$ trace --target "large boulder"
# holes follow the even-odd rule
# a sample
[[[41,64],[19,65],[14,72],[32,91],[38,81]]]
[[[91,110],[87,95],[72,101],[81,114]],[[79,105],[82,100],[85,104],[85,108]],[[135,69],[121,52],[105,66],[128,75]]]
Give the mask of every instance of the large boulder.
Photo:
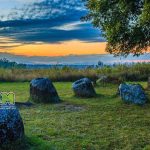
[[[50,80],[47,78],[35,78],[37,79],[33,79],[30,83],[30,99],[36,102],[51,103],[56,103],[60,102],[60,99],[56,90],[54,86],[51,81],[52,80]]]
[[[24,136],[24,127],[23,122],[18,109],[13,105],[1,105],[0,108],[0,144],[2,145],[17,141],[17,140],[21,140]]]
[[[121,97],[124,102],[128,103],[132,103],[142,105],[146,103],[147,99],[146,95],[141,85],[137,84],[128,84],[122,83],[124,84],[120,84],[119,88],[119,92]]]
[[[74,92],[76,96],[83,97],[93,97],[97,94],[96,93],[92,84],[91,80],[87,78],[82,78],[84,79],[81,79],[73,83],[72,87]]]

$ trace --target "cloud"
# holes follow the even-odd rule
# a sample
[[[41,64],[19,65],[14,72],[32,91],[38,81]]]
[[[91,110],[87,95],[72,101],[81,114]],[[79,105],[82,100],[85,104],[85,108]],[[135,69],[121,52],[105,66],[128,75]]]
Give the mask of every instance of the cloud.
[[[52,29],[64,30],[67,31],[79,29],[82,28],[80,26],[85,24],[80,22],[81,21],[75,21],[77,22],[67,23],[63,25],[53,27]]]
[[[13,10],[8,16],[7,20],[3,21],[0,21],[0,36],[5,37],[7,37],[13,40],[14,42],[26,44],[29,43],[43,42],[48,43],[58,43],[71,40],[78,40],[88,42],[105,41],[105,39],[101,37],[101,32],[98,30],[93,28],[90,23],[88,23],[80,22],[80,18],[85,15],[86,11],[84,7],[84,3],[82,1],[78,0],[39,0],[39,1],[24,5],[23,7]]]
[[[87,42],[106,41],[102,38],[100,38],[100,33],[98,30],[94,30],[92,26],[88,23],[68,23],[62,22],[58,20],[42,20],[38,21],[34,20],[35,21],[31,20],[27,21],[20,21],[6,22],[2,25],[4,29],[0,30],[0,35],[6,37],[8,37],[14,40],[14,42],[27,43],[43,42],[48,43],[57,43],[71,40],[75,40],[75,39]],[[0,25],[1,27],[1,23]],[[4,27],[5,25],[5,29]]]

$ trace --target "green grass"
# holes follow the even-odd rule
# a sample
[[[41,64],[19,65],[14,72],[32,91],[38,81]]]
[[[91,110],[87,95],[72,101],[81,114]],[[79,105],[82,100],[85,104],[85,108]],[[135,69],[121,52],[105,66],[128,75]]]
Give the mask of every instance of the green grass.
[[[18,144],[15,149],[12,145],[9,150],[19,149],[24,150],[65,150],[116,150],[150,150],[150,105],[149,103],[142,107],[134,105],[128,105],[123,103],[120,98],[116,96],[117,86],[113,85],[109,85],[105,87],[95,87],[98,94],[96,98],[87,99],[74,97],[73,93],[71,89],[71,83],[60,83],[56,82],[55,86],[63,102],[59,104],[35,104],[31,107],[19,107],[24,123],[26,136],[23,144]],[[24,102],[28,100],[29,96],[29,82],[21,83],[5,83],[1,82],[0,85],[0,91],[11,91],[15,92],[16,96],[16,101],[20,102]],[[140,82],[141,83],[146,89],[146,82]],[[146,93],[150,95],[150,91]]]

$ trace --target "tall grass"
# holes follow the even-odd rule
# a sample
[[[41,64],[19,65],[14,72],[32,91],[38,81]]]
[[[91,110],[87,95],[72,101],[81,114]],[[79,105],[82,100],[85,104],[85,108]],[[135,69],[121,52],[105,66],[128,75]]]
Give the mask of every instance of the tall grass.
[[[40,69],[16,69],[18,68],[8,69],[0,68],[0,81],[16,81],[20,82],[25,81],[30,81],[34,78],[43,77],[47,77],[51,79],[53,81],[74,81],[81,78],[86,77],[87,77],[94,81],[97,80],[100,75],[106,75],[112,77],[114,77],[125,80],[126,81],[146,81],[150,75],[150,63],[138,63],[131,66],[123,65],[117,65],[114,67],[106,66],[102,68],[95,68],[79,69],[75,69],[66,67],[62,68]]]

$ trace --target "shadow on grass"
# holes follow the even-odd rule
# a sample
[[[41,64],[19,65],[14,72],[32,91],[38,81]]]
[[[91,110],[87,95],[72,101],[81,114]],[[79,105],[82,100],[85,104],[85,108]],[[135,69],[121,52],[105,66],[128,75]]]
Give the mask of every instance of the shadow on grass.
[[[83,97],[85,96],[81,97],[83,96],[72,95],[71,98],[82,99],[86,99],[84,100],[88,99],[92,99],[104,97],[104,95],[100,94],[96,94],[95,96],[91,97]]]
[[[5,145],[1,146],[3,145],[0,146],[0,150],[55,150],[56,148],[55,146],[50,144],[51,143],[44,142],[46,141],[39,139],[41,138],[33,137],[23,137],[25,138],[20,141],[16,141],[16,142]]]
[[[27,105],[32,106],[34,104],[58,104],[63,102],[64,101],[60,98],[59,97],[59,101],[55,102],[50,101],[46,102],[43,102],[38,100],[34,100],[29,97],[27,102],[24,103]],[[20,104],[25,105],[23,103]]]

